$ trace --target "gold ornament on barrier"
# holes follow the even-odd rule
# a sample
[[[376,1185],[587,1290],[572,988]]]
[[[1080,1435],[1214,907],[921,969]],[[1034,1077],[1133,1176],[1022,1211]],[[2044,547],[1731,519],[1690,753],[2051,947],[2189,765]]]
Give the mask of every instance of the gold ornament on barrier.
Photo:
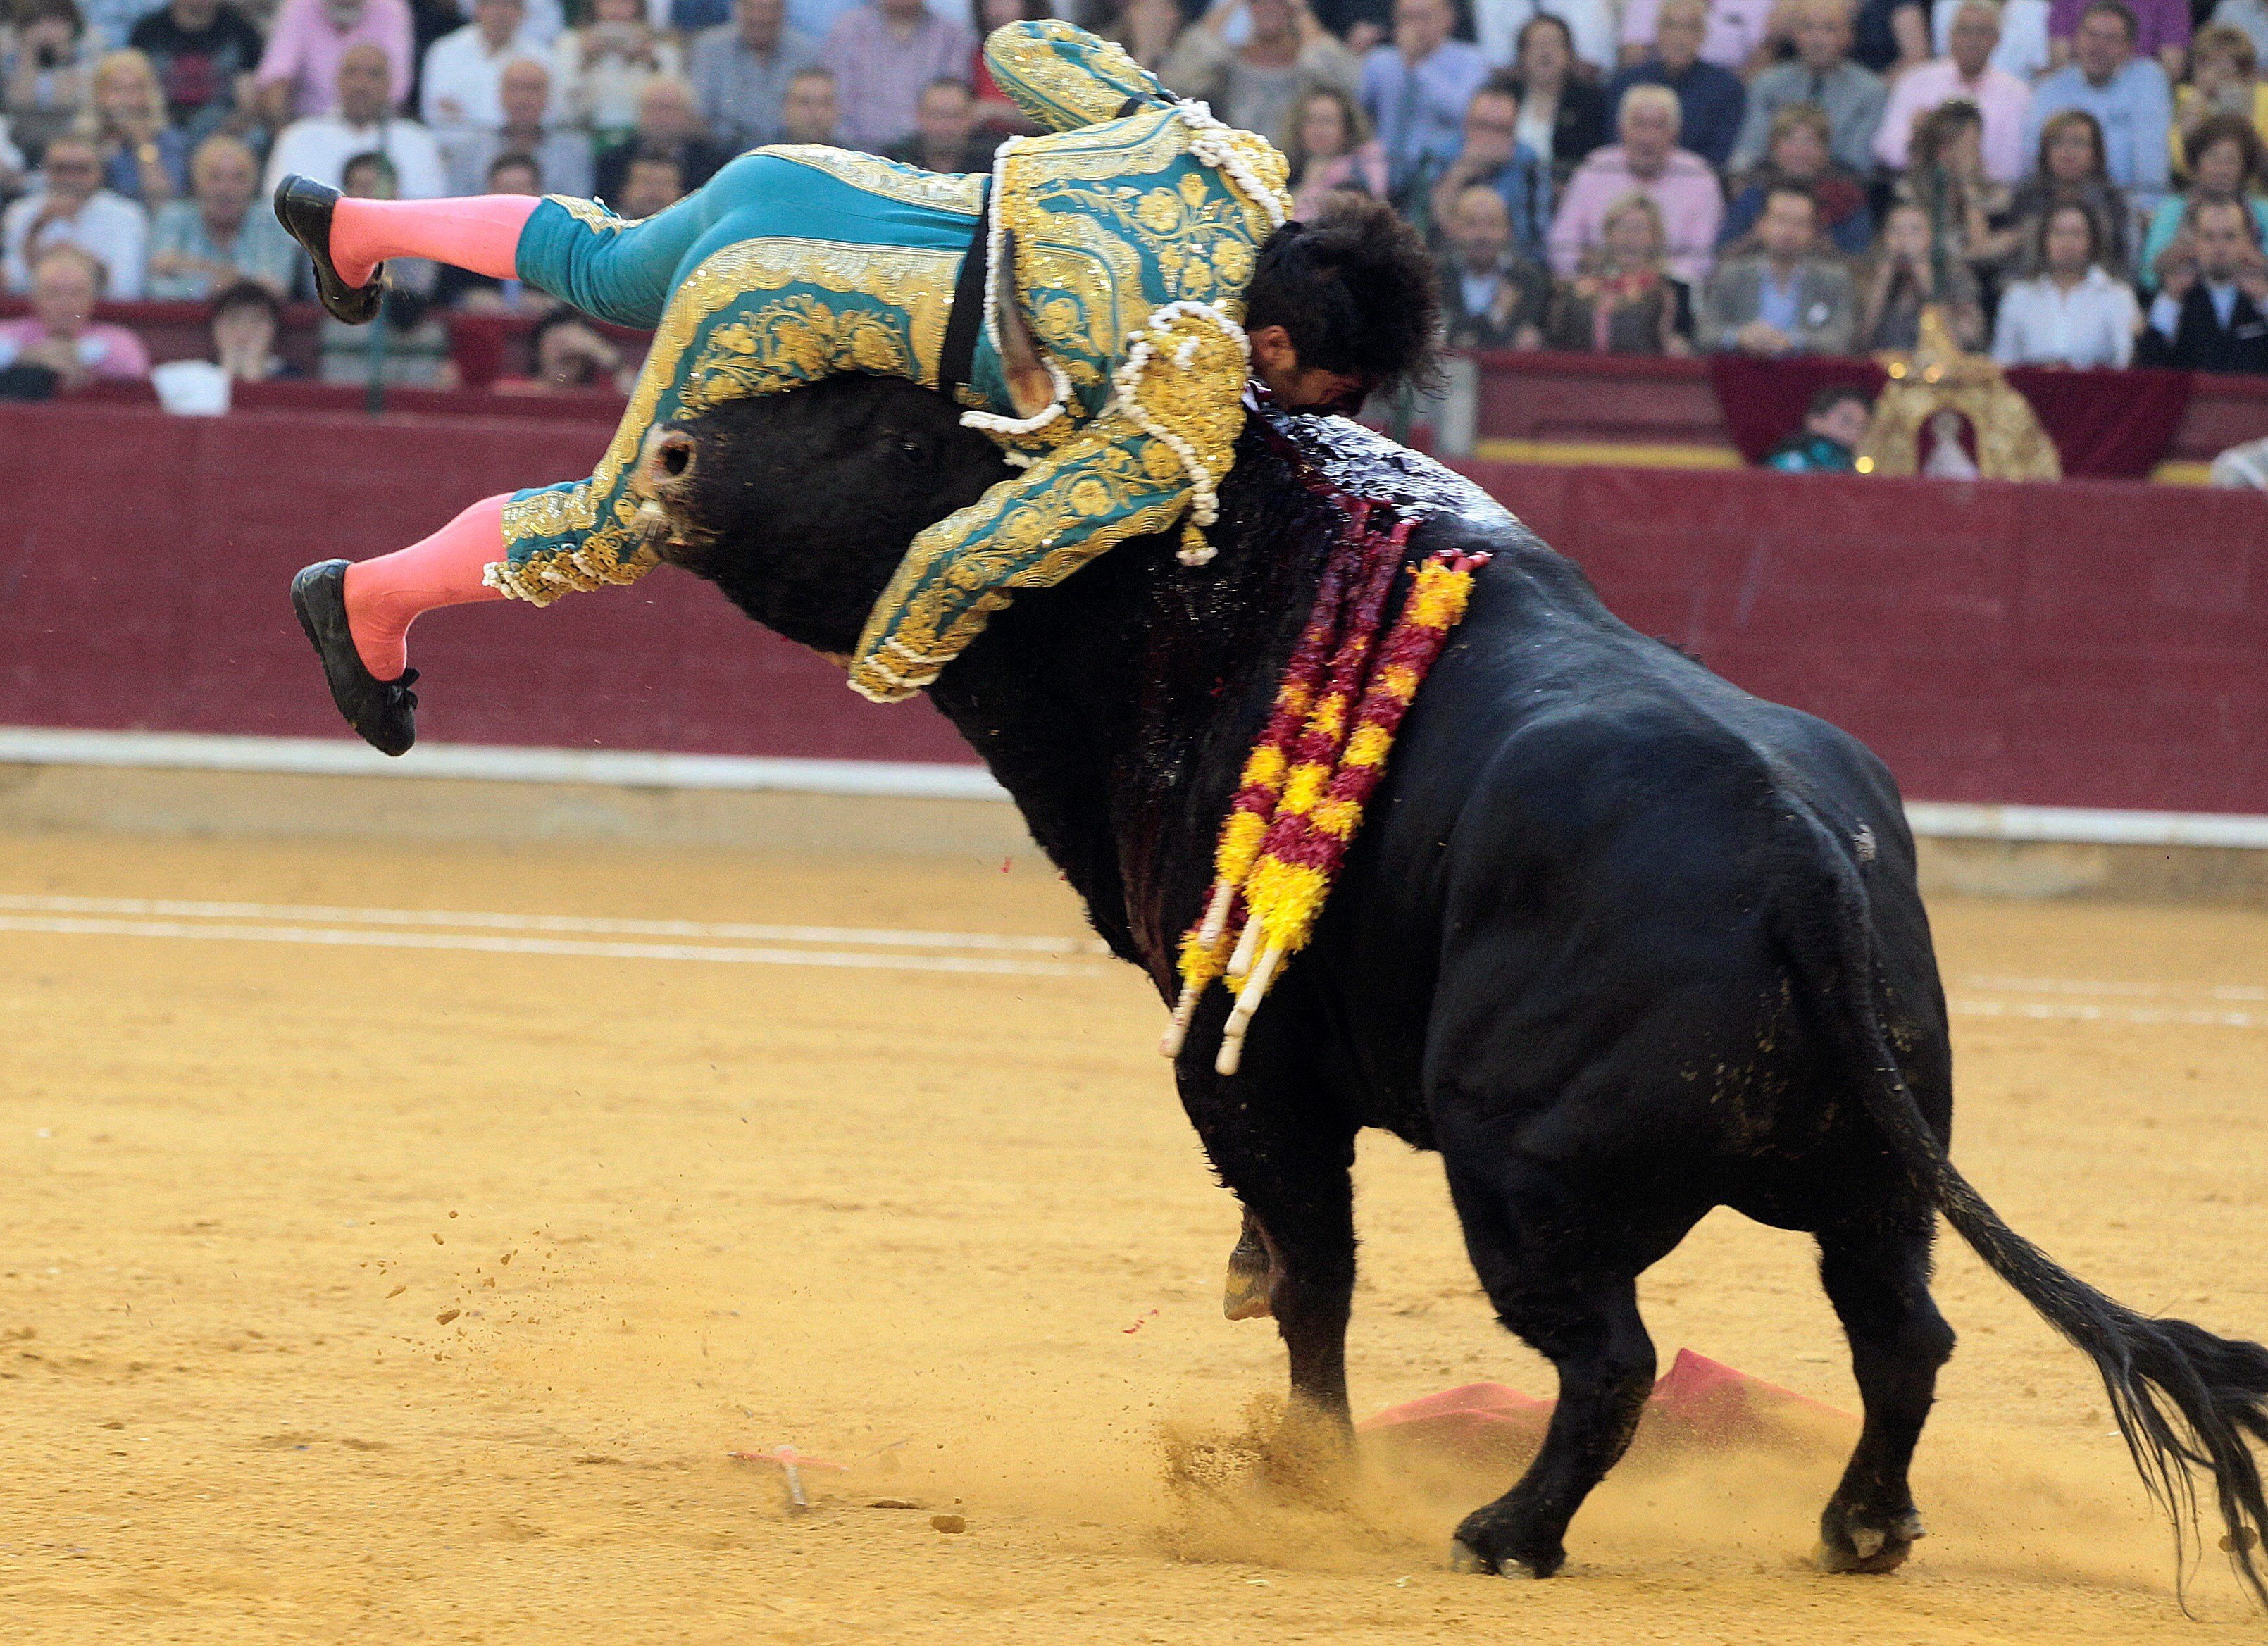
[[[1888,353],[1878,356],[1891,379],[1877,400],[1869,432],[1861,443],[1859,461],[1861,473],[1911,476],[1919,472],[1921,430],[1938,414],[1949,411],[1966,418],[1976,434],[1977,467],[1984,479],[2052,481],[2063,478],[2059,454],[2027,400],[2007,382],[2003,370],[1989,357],[1964,353],[1955,341],[1937,305],[1921,311],[1918,346],[1910,353]]]

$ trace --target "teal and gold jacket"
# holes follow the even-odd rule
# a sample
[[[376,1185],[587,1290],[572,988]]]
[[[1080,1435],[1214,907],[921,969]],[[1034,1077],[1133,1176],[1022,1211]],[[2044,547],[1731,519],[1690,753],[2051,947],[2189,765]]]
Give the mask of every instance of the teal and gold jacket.
[[[1231,465],[1249,368],[1241,302],[1260,246],[1290,215],[1285,161],[1264,139],[1217,122],[1201,106],[1179,103],[1117,47],[1057,20],[1008,25],[987,40],[984,57],[998,85],[1047,134],[1008,140],[996,158],[983,348],[966,404],[1014,407],[1018,415],[972,408],[963,420],[993,435],[1025,470],[918,535],[872,613],[851,666],[851,687],[877,702],[904,698],[928,684],[1020,588],[1049,587],[1118,542],[1184,521],[1182,558],[1193,565],[1210,556],[1199,529],[1213,518],[1215,489]]]

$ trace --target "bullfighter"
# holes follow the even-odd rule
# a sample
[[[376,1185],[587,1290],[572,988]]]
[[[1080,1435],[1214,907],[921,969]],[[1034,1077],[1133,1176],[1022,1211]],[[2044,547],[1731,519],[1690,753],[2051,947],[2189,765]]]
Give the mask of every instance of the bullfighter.
[[[932,680],[1019,589],[1050,586],[1116,543],[1182,522],[1181,559],[1199,566],[1252,378],[1289,408],[1345,408],[1423,368],[1437,310],[1423,245],[1381,202],[1344,196],[1307,224],[1291,223],[1285,159],[1265,141],[1174,99],[1118,47],[1045,18],[999,29],[984,47],[991,73],[1043,133],[1004,143],[990,176],[938,174],[829,147],[778,146],[742,154],[694,195],[637,223],[585,199],[500,196],[406,202],[349,199],[299,176],[278,186],[277,216],[313,257],[319,297],[335,317],[359,323],[378,312],[385,259],[423,255],[537,287],[589,313],[656,334],[619,428],[590,478],[482,500],[423,542],[367,562],[323,561],[298,574],[292,599],[343,716],[372,746],[398,755],[416,737],[405,633],[416,614],[440,606],[512,597],[544,606],[566,592],[633,582],[658,562],[667,521],[651,489],[667,452],[656,433],[725,401],[851,371],[897,376],[952,394],[1020,471],[917,537],[872,614],[849,670],[851,688],[879,702],[908,698]]]

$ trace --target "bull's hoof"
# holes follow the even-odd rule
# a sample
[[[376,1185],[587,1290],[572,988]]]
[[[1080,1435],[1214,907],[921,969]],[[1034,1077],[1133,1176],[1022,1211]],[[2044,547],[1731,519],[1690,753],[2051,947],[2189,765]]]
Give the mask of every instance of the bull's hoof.
[[[1225,1319],[1234,1320],[1266,1318],[1272,1314],[1269,1272],[1264,1268],[1257,1272],[1240,1268],[1232,1262],[1226,1279],[1224,1300]]]
[[[1814,1551],[1814,1563],[1822,1571],[1832,1574],[1884,1575],[1896,1570],[1909,1557],[1913,1543],[1926,1533],[1918,1516],[1910,1510],[1878,1522],[1862,1518],[1856,1512],[1841,1512],[1832,1506],[1822,1517],[1821,1541]]]
[[[1565,1550],[1556,1539],[1547,1546],[1540,1545],[1532,1535],[1523,1535],[1519,1525],[1492,1503],[1468,1516],[1454,1535],[1450,1560],[1451,1569],[1456,1572],[1543,1579],[1556,1575],[1565,1562]]]

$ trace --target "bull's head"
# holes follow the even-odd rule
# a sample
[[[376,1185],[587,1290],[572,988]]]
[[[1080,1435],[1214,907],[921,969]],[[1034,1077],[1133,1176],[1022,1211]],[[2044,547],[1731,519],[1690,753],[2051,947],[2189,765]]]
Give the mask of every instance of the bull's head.
[[[1010,471],[990,438],[960,426],[956,408],[944,397],[902,380],[848,375],[787,393],[735,400],[689,420],[656,427],[641,454],[635,486],[646,533],[665,560],[716,583],[743,610],[779,634],[824,652],[843,653],[854,647],[869,611],[917,533],[977,497]]]

